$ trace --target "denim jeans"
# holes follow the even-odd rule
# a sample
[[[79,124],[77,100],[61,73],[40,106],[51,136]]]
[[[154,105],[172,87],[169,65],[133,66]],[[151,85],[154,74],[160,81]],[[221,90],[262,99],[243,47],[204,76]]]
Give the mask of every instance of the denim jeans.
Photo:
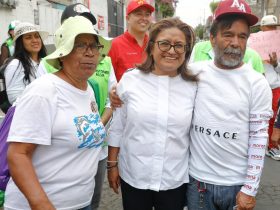
[[[192,177],[190,175],[190,181],[187,187],[187,202],[188,210],[233,210],[233,208],[236,204],[236,196],[239,191],[240,191],[242,185],[228,186],[216,185],[204,183],[199,182]]]
[[[99,161],[98,166],[97,172],[95,176],[95,185],[94,192],[91,203],[91,210],[98,210],[100,204],[102,192],[102,189],[106,172],[107,160],[107,158],[104,159]]]

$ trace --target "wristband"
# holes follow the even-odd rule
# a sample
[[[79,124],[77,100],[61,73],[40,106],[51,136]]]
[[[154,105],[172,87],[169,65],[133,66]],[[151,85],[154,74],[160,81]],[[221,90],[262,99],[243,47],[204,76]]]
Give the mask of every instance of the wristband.
[[[111,160],[113,161],[107,160],[107,163],[118,163],[118,161],[116,160]]]
[[[109,166],[107,165],[106,169],[107,167],[107,170],[111,170],[113,168],[117,167],[119,165],[117,164]]]

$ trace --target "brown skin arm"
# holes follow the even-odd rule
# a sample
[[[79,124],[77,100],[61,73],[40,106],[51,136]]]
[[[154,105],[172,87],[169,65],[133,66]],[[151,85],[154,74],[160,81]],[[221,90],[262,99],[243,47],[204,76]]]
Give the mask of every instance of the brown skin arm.
[[[248,195],[240,191],[237,195],[236,198],[237,210],[253,210],[253,208],[254,208],[256,204],[256,200],[255,197]]]
[[[114,85],[110,91],[109,93],[110,103],[111,101],[111,106],[113,110],[118,107],[121,107],[122,103],[122,102],[116,92],[116,85]]]
[[[2,45],[1,48],[0,65],[1,66],[9,56],[9,52],[8,48],[4,45]]]
[[[37,146],[34,144],[24,143],[10,142],[8,150],[7,157],[10,173],[14,181],[17,186],[27,199],[32,210],[56,210],[52,204],[48,198],[41,185],[36,175],[32,162],[32,156]]]
[[[104,112],[103,113],[101,118],[101,122],[102,122],[105,127],[106,125],[110,119],[112,115],[113,112],[111,108],[105,108]]]
[[[277,67],[278,63],[278,60],[276,52],[271,52],[273,53],[269,54],[269,58],[270,58],[269,62],[273,67]]]
[[[272,135],[271,137],[272,143],[275,147],[278,147],[280,144],[280,129],[279,128],[275,128],[274,126]]]
[[[111,168],[107,170],[108,174],[108,180],[110,188],[112,188],[115,193],[117,194],[120,192],[118,191],[120,184],[120,178],[118,168],[118,166]],[[111,166],[116,164],[118,163],[110,162],[109,161],[116,161],[118,160],[119,148],[120,147],[115,147],[109,146],[108,151],[108,160],[107,166]]]

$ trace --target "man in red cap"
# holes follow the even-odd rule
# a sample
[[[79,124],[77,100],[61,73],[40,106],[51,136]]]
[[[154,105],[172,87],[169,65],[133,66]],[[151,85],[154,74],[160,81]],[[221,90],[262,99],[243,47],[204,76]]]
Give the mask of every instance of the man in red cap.
[[[252,210],[256,203],[255,197],[258,189],[263,167],[267,139],[268,121],[272,114],[271,107],[271,91],[264,76],[254,71],[252,67],[242,61],[244,56],[251,26],[257,23],[258,19],[252,12],[245,0],[225,0],[220,2],[215,12],[214,21],[210,30],[210,40],[214,54],[214,60],[193,63],[188,68],[199,75],[198,88],[192,122],[193,126],[190,132],[191,137],[189,170],[190,180],[187,191],[188,210],[230,210],[234,209],[241,210]]]
[[[154,7],[144,0],[131,0],[128,5],[126,11],[127,31],[123,34],[117,37],[113,40],[111,49],[109,55],[111,58],[117,80],[118,81],[120,80],[123,74],[127,69],[135,67],[135,64],[140,64],[146,58],[144,50],[146,47],[148,41],[148,37],[147,32],[151,24],[151,15],[154,10]]]

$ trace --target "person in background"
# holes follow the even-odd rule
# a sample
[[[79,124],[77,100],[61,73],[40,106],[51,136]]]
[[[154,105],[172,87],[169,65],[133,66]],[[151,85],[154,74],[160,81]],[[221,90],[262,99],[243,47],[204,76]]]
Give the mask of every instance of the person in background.
[[[96,34],[91,22],[87,18],[80,16],[67,18],[55,33],[55,51],[46,57],[47,62],[59,71],[53,74],[47,74],[39,78],[28,86],[18,103],[11,127],[8,139],[9,144],[8,155],[8,161],[12,179],[7,183],[5,209],[46,209],[50,210],[59,209],[70,210],[74,209],[91,210],[90,205],[94,189],[94,177],[96,173],[101,149],[106,134],[98,112],[93,90],[88,84],[88,79],[96,69],[102,48],[110,44],[102,37]]]
[[[272,138],[272,134],[276,115],[277,115],[278,106],[278,102],[280,98],[280,68],[279,59],[277,56],[276,52],[270,52],[269,56],[270,60],[264,61],[265,72],[265,76],[272,90],[273,97],[272,100],[272,108],[274,113],[273,118],[270,119],[269,124],[269,130],[268,147],[266,153],[266,155],[270,157],[275,160],[280,160],[280,153],[279,148],[277,145],[273,144]],[[278,21],[276,16],[272,15],[267,15],[262,18],[260,22],[261,31],[264,31],[262,32],[277,30],[277,26],[279,26]]]
[[[192,52],[192,54],[189,63],[201,61],[214,59],[214,52],[210,41],[208,40],[209,41],[204,41],[196,43]],[[243,60],[244,63],[247,63],[251,65],[254,70],[258,72],[263,74],[264,72],[264,68],[261,57],[260,56],[256,51],[248,47],[247,46]]]
[[[27,85],[40,76],[40,73],[37,71],[39,63],[42,58],[46,56],[46,49],[43,42],[48,36],[48,32],[42,31],[32,24],[27,22],[22,22],[17,24],[14,31],[14,37],[13,41],[15,46],[14,54],[9,61],[4,73],[6,85],[6,89],[8,97],[10,104],[13,104],[17,98],[21,96]]]
[[[127,31],[123,34],[117,37],[113,40],[111,49],[109,55],[111,58],[117,80],[118,82],[126,70],[130,68],[134,68],[136,64],[140,64],[144,61],[146,56],[145,51],[148,41],[148,37],[147,32],[151,24],[152,19],[151,15],[154,10],[154,7],[144,0],[131,0],[127,6],[126,11]]]
[[[147,58],[145,62],[124,74],[117,87],[117,92],[124,104],[114,112],[108,135],[109,150],[108,159],[108,179],[110,187],[117,193],[120,184],[124,210],[149,210],[153,209],[158,210],[183,210],[185,202],[186,183],[188,183],[189,133],[197,87],[197,80],[195,75],[190,74],[186,67],[194,42],[195,36],[192,28],[177,18],[161,19],[151,27],[149,40],[146,47]]]
[[[6,60],[14,54],[14,44],[13,40],[14,36],[14,30],[16,26],[19,22],[20,21],[15,20],[10,23],[8,27],[8,32],[9,38],[3,43],[1,47],[0,60],[0,66],[3,65]]]
[[[257,193],[263,168],[267,138],[268,121],[272,115],[271,106],[271,91],[265,77],[253,70],[251,65],[244,64],[243,60],[250,31],[250,27],[258,22],[258,18],[252,14],[251,9],[245,0],[225,0],[220,2],[214,14],[215,18],[210,30],[210,40],[214,54],[214,60],[196,62],[189,65],[189,69],[194,73],[199,74],[199,80],[190,135],[191,139],[189,168],[190,180],[187,191],[188,210],[215,210],[219,209],[228,210],[236,209],[241,210],[251,210],[255,207],[256,201],[255,197]]]
[[[278,101],[278,107],[277,116],[276,116],[274,125],[273,130],[271,137],[271,143],[274,145],[272,146],[279,147],[280,145],[280,108],[279,110],[280,106],[280,101]]]
[[[112,44],[104,46],[100,54],[100,60],[96,69],[95,73],[88,79],[89,85],[93,88],[95,95],[96,102],[98,106],[98,110],[101,117],[101,121],[106,128],[109,126],[109,121],[112,115],[112,110],[110,105],[110,101],[108,95],[109,90],[113,87],[111,86],[116,83],[116,79],[113,67],[111,61],[110,57],[106,56]],[[92,198],[91,206],[92,210],[97,210],[99,206],[101,198],[103,185],[106,172],[106,163],[108,152],[108,148],[107,141],[104,142],[101,153],[97,172],[95,176],[95,185],[94,194]],[[67,6],[63,12],[61,18],[61,24],[70,17],[73,17],[79,15],[87,18],[91,21],[92,25],[96,25],[96,20],[94,16],[86,6],[80,3],[78,3]],[[39,71],[43,72],[52,73],[59,71],[50,65],[44,60],[39,64]],[[111,44],[111,39],[107,38],[107,39]]]

